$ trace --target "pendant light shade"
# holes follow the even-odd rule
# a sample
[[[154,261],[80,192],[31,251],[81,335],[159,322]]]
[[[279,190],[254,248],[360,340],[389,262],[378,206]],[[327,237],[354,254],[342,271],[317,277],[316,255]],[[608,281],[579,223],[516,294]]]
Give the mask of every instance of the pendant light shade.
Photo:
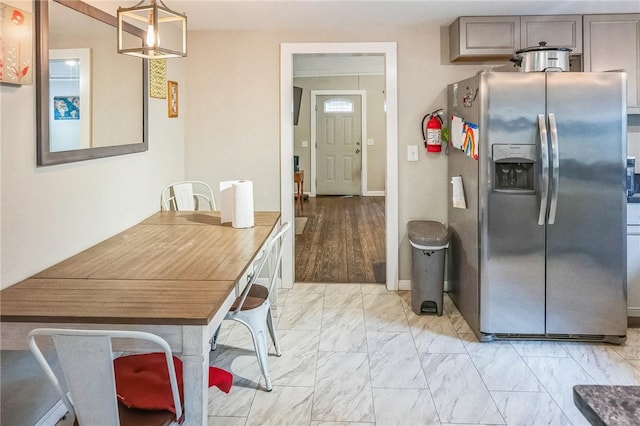
[[[142,0],[134,6],[129,8],[119,7],[117,13],[118,53],[149,59],[161,59],[181,57],[186,57],[186,31],[187,19],[186,15],[171,10],[160,0]],[[127,35],[126,28],[128,24],[146,30],[146,37],[140,46],[139,39],[135,42],[131,42],[131,37]]]

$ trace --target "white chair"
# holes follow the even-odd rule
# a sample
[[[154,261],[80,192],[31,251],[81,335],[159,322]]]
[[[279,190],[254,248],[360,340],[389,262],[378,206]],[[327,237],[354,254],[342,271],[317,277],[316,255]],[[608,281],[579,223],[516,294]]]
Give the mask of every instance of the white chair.
[[[30,331],[28,338],[29,348],[53,385],[71,415],[75,415],[78,424],[82,426],[114,426],[130,424],[161,425],[181,424],[182,418],[182,407],[171,349],[165,340],[153,334],[135,331],[97,330],[90,330],[40,328]],[[160,410],[142,410],[130,409],[117,401],[111,338],[138,339],[154,343],[162,348],[166,358],[175,412]],[[52,336],[67,386],[67,392],[62,386],[58,378],[44,357],[36,341],[37,336]]]
[[[268,331],[274,344],[276,355],[281,357],[281,350],[274,330],[270,306],[269,295],[274,291],[282,256],[282,244],[285,236],[290,227],[290,223],[284,222],[278,231],[269,241],[261,257],[254,264],[254,268],[247,285],[241,295],[237,297],[229,311],[225,316],[225,320],[233,320],[241,323],[247,327],[251,334],[260,370],[265,379],[265,384],[267,391],[272,391],[272,385],[268,362],[268,353],[266,333]],[[267,264],[270,264],[268,277],[265,283],[260,276]],[[212,347],[215,351],[215,342],[218,333],[217,331],[212,340]]]
[[[172,210],[181,211],[189,211],[204,210],[200,204],[207,203],[206,208],[210,210],[216,210],[216,206],[212,189],[207,183],[199,181],[183,181],[169,184],[161,191],[161,209],[164,211]]]

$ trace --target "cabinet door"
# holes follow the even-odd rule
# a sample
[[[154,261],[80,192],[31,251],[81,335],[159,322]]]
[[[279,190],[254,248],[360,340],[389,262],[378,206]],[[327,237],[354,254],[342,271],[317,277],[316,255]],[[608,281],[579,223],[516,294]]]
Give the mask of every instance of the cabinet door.
[[[595,71],[624,70],[627,74],[627,106],[630,113],[640,113],[640,14],[621,14],[617,15],[585,15],[583,24],[584,32],[584,71]]]
[[[627,302],[628,316],[635,316],[640,317],[640,226],[628,226],[627,249]]]
[[[498,16],[496,17],[460,17],[449,27],[450,37],[450,60],[454,61],[468,58],[510,58],[520,47],[520,16]]]
[[[522,48],[538,46],[540,42],[546,42],[547,46],[562,47],[572,48],[571,55],[578,55],[582,53],[582,15],[558,15],[554,16],[521,16],[521,44]]]

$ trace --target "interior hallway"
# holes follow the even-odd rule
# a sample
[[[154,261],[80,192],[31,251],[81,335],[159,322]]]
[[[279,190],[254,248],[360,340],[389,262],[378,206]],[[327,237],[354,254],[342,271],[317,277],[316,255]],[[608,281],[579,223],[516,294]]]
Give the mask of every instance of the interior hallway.
[[[521,341],[479,343],[453,303],[445,295],[445,313],[442,317],[413,314],[410,305],[410,292],[389,292],[380,284],[296,284],[292,290],[280,290],[277,324],[283,355],[269,357],[274,388],[271,393],[264,390],[249,334],[242,324],[224,321],[218,347],[211,357],[212,364],[232,371],[235,377],[234,386],[228,396],[214,388],[209,393],[209,425],[314,425],[404,425],[491,424],[524,425],[588,425],[574,405],[571,387],[576,384],[640,385],[640,328],[630,328],[626,345]]]
[[[384,283],[386,279],[385,266],[385,197],[344,196],[319,196],[307,198],[302,207],[296,201],[296,217],[308,217],[305,225],[296,219],[295,240],[295,282],[334,283]]]

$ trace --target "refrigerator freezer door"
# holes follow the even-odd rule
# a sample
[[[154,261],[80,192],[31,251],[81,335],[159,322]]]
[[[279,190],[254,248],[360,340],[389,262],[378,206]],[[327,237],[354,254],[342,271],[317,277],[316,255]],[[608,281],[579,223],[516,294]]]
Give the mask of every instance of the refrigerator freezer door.
[[[480,218],[481,246],[480,331],[489,334],[543,334],[545,323],[544,251],[545,227],[538,225],[541,188],[541,163],[540,158],[541,144],[537,118],[545,109],[545,81],[543,73],[506,73],[492,72],[481,74],[481,113],[480,126],[482,134],[480,145]],[[490,180],[496,175],[495,170],[503,165],[490,157],[494,147],[504,145],[528,147],[538,155],[534,167],[534,191],[527,193],[492,190],[497,186]]]
[[[557,198],[555,221],[547,224],[546,303],[547,308],[546,333],[561,335],[603,335],[626,336],[626,311],[625,200],[624,196],[626,141],[625,89],[626,81],[623,73],[606,73],[547,73],[547,116],[554,114],[557,127],[557,152],[552,161],[559,161],[559,174],[554,177],[551,191]]]

